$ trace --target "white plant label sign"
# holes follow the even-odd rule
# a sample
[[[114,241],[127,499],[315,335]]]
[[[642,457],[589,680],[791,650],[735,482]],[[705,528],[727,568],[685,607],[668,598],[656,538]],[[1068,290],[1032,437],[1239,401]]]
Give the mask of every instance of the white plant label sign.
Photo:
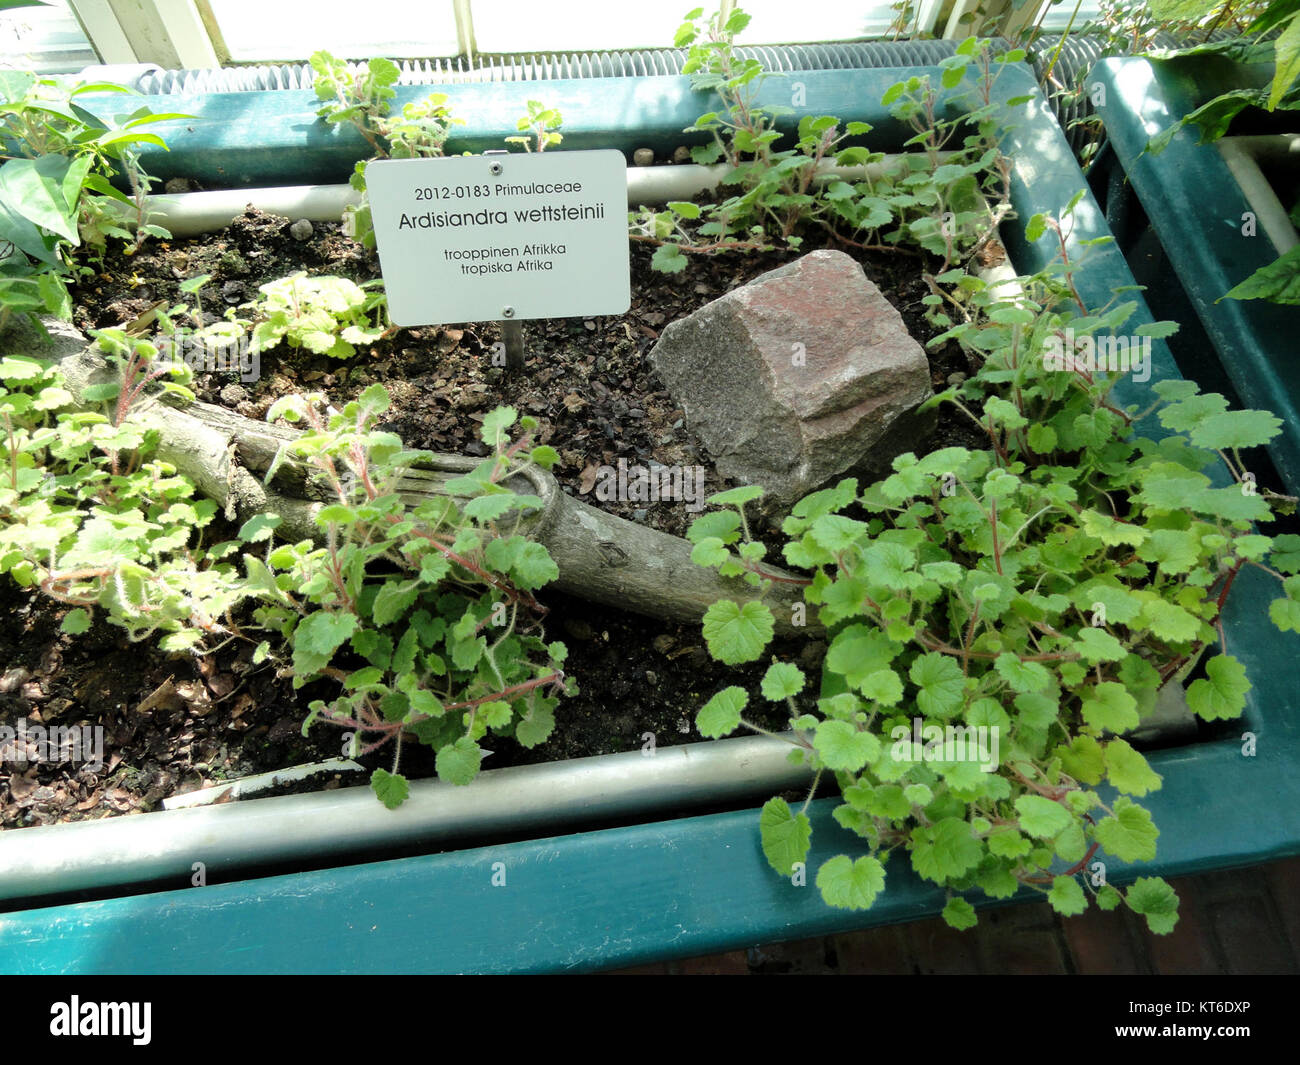
[[[626,160],[616,149],[373,161],[366,166],[366,179],[391,321],[401,327],[462,322],[622,314],[631,306],[627,214]]]

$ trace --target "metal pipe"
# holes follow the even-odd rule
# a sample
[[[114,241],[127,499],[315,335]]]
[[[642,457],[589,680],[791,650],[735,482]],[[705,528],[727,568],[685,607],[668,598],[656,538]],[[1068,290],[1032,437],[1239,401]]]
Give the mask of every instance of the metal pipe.
[[[1246,199],[1254,210],[1259,224],[1279,254],[1284,254],[1300,242],[1287,210],[1263,172],[1260,164],[1286,164],[1292,169],[1300,159],[1300,135],[1226,137],[1221,139],[1216,146]]]
[[[329,184],[219,190],[189,193],[151,195],[144,199],[148,221],[168,229],[175,238],[188,238],[225,227],[249,206],[294,220],[303,218],[313,221],[339,221],[346,206],[359,204],[361,195],[348,184]],[[725,163],[711,166],[686,164],[627,168],[628,205],[657,205],[676,200],[686,200],[716,187],[729,168]],[[893,155],[884,163],[861,167],[836,167],[827,162],[819,171],[816,181],[824,182],[836,177],[852,181],[879,177]],[[132,224],[134,211],[122,206],[122,221]],[[952,153],[939,153],[942,158]]]
[[[360,787],[0,832],[0,900],[172,880],[177,886],[189,885],[196,862],[210,875],[227,875],[242,867],[342,856],[348,853],[501,833],[535,833],[577,821],[632,816],[729,802],[807,784],[810,773],[786,760],[790,744],[769,736],[755,736],[484,771],[467,787],[436,780],[413,781],[407,801],[394,811],[382,806],[368,787]]]

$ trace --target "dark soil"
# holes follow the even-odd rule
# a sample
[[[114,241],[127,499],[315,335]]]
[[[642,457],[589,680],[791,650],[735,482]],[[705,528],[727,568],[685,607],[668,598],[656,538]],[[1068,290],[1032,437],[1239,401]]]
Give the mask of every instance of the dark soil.
[[[708,493],[726,487],[649,365],[647,355],[663,326],[791,258],[781,253],[696,259],[683,275],[652,273],[649,247],[631,246],[633,302],[626,316],[529,322],[525,329],[527,372],[516,377],[490,364],[499,331],[491,322],[406,330],[345,362],[282,348],[262,355],[260,380],[243,383],[234,374],[200,373],[195,385],[200,397],[258,419],[281,394],[323,390],[339,405],[376,380],[385,384],[394,399],[386,424],[411,446],[450,453],[483,454],[477,425],[490,409],[505,402],[540,420],[539,441],[553,445],[562,457],[554,472],[564,490],[628,519],[681,535],[693,517],[682,505],[599,501],[591,491],[597,467],[618,462],[704,466]],[[247,649],[233,643],[200,660],[166,656],[151,644],[133,645],[104,621],[76,639],[59,632],[60,606],[6,582],[0,586],[0,724],[86,724],[105,728],[103,769],[57,763],[0,764],[0,827],[107,816],[150,809],[166,797],[228,779],[340,754],[342,735],[323,724],[303,739],[300,728],[309,698],[327,696],[327,689],[297,691],[265,666],[253,667]],[[693,722],[699,706],[723,685],[756,683],[767,662],[742,670],[716,665],[704,651],[699,628],[655,621],[551,593],[541,597],[550,608],[547,636],[564,640],[570,652],[566,669],[582,689],[557,709],[557,728],[550,741],[529,752],[506,740],[484,740],[494,749],[484,768],[699,740]],[[250,211],[223,231],[200,240],[151,244],[131,258],[115,252],[74,293],[76,323],[84,329],[135,324],[147,332],[149,311],[193,300],[179,292],[179,283],[202,273],[212,278],[200,293],[205,324],[255,296],[258,285],[295,271],[338,274],[362,281],[379,275],[376,261],[334,226],[317,224],[310,240],[294,240],[288,220]],[[920,261],[902,254],[854,253],[921,343],[934,334],[922,317]],[[934,387],[972,370],[954,343],[930,354]],[[779,658],[798,661],[814,675],[824,645],[797,639],[772,647]],[[982,446],[969,427],[945,416],[929,444]],[[432,754],[408,744],[401,768],[411,776],[432,775]],[[368,767],[392,761],[386,748],[362,760]],[[777,712],[763,723],[780,728],[784,714]]]

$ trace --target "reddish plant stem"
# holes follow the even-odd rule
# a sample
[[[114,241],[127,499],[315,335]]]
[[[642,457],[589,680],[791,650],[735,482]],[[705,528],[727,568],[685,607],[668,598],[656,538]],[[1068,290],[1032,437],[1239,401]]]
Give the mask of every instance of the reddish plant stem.
[[[767,246],[761,242],[720,240],[708,244],[698,245],[677,244],[679,251],[696,254],[711,254],[719,251],[766,250]],[[629,234],[629,239],[655,244],[660,246],[675,242],[660,239],[649,235],[639,234]]]
[[[990,522],[991,526],[993,551],[996,570],[999,575],[1003,575],[1003,571],[998,531],[997,502],[995,498],[990,501],[991,515]]]

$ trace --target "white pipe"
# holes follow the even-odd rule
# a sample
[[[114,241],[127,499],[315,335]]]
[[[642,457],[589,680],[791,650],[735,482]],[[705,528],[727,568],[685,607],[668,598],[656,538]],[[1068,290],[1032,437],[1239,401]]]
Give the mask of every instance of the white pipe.
[[[1217,142],[1217,147],[1229,169],[1255,213],[1258,224],[1279,254],[1283,254],[1300,242],[1300,238],[1283,205],[1259,165],[1260,161],[1287,162],[1294,168],[1300,163],[1300,135],[1226,137]]]
[[[175,238],[188,238],[224,228],[251,205],[265,212],[294,220],[305,218],[311,221],[338,222],[346,205],[359,203],[359,194],[347,184],[337,185],[293,186],[215,191],[147,196],[145,202],[149,223],[164,226]]]
[[[182,809],[215,804],[247,798],[282,785],[322,774],[364,770],[363,766],[349,759],[333,758],[322,762],[298,765],[284,769],[232,779],[213,786],[169,797],[163,800],[161,804],[164,810]]]
[[[154,195],[145,198],[148,220],[169,230],[175,238],[188,238],[225,227],[251,205],[264,212],[296,220],[304,218],[310,221],[338,222],[346,206],[359,204],[361,195],[348,184],[288,186]],[[714,189],[730,168],[725,164],[706,166],[689,164],[652,167],[630,167],[627,171],[628,206],[657,205],[676,200],[690,200],[699,193]],[[898,156],[889,156],[884,163],[840,168],[829,162],[822,165],[815,180],[820,183],[836,178],[853,181],[879,177]],[[939,153],[943,158],[952,153]]]
[[[777,737],[753,736],[633,752],[485,771],[466,787],[431,779],[412,782],[408,800],[394,811],[383,807],[367,786],[0,832],[0,900],[162,881],[188,887],[200,862],[206,875],[227,875],[242,867],[340,856],[353,852],[496,834],[538,834],[567,824],[743,800],[809,784],[809,771],[786,760],[792,745]]]

